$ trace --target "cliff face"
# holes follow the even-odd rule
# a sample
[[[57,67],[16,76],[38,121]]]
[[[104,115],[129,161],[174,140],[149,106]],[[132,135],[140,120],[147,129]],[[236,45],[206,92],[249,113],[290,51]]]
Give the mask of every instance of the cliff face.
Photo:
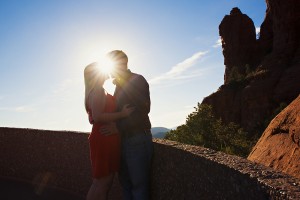
[[[251,19],[237,8],[233,8],[230,14],[225,16],[219,27],[219,31],[222,41],[225,68],[224,83],[218,91],[205,98],[202,103],[211,104],[217,117],[221,117],[224,122],[234,122],[239,124],[251,134],[259,129],[267,119],[271,117],[275,110],[283,104],[287,105],[295,99],[300,94],[300,36],[300,0],[266,0],[267,8],[264,21],[261,25],[260,35],[259,39],[256,39],[254,24]]]
[[[298,178],[300,178],[300,96],[295,100],[286,108],[278,115],[275,117],[264,132],[262,136],[248,157],[249,160],[271,167],[277,170],[282,171]]]

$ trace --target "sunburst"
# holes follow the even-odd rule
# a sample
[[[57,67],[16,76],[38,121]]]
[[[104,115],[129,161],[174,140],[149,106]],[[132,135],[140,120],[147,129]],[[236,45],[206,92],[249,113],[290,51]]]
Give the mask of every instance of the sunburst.
[[[100,71],[108,75],[110,75],[114,67],[114,63],[115,65],[114,61],[112,61],[109,57],[105,56],[104,56],[98,61],[99,63],[99,65]]]

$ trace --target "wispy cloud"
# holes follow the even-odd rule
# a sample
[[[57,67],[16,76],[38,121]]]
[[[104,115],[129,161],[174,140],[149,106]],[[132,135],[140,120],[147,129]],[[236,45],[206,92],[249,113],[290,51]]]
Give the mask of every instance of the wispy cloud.
[[[56,101],[72,101],[74,97],[75,94],[79,91],[83,91],[83,84],[80,80],[68,79],[64,79],[66,80],[62,80],[60,83],[53,86],[52,93],[48,94],[50,95],[49,97],[50,99],[54,99]]]
[[[16,112],[20,113],[31,112],[35,110],[32,106],[27,106],[23,105],[25,106],[10,107],[0,107],[0,111],[5,111]]]
[[[167,81],[178,80],[190,79],[191,78],[198,77],[203,74],[200,72],[202,71],[187,71],[196,64],[202,57],[208,53],[207,51],[203,52],[203,51],[196,53],[190,57],[172,67],[169,71],[161,75],[154,78],[149,81],[150,84],[155,85],[160,84]]]
[[[30,112],[34,111],[34,108],[30,106],[19,106],[13,109],[17,112]]]
[[[214,48],[218,48],[218,47],[222,46],[221,38],[219,38],[215,43],[213,46]]]
[[[259,34],[260,32],[260,27],[256,27],[256,34]]]
[[[260,36],[260,27],[256,27],[255,32],[256,30],[256,38],[258,39]]]

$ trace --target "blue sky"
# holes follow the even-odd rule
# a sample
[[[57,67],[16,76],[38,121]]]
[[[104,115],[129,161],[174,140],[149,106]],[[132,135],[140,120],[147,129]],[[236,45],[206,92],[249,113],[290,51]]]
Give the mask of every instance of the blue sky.
[[[264,0],[164,0],[63,0],[0,0],[0,7],[0,111],[0,126],[63,130],[90,131],[91,127],[88,122],[83,104],[84,94],[83,73],[84,67],[90,63],[98,60],[110,50],[121,49],[126,52],[129,58],[129,68],[134,72],[141,74],[149,81],[152,104],[150,118],[153,126],[162,126],[170,128],[183,124],[188,114],[193,111],[198,102],[202,102],[203,98],[216,91],[223,82],[224,67],[222,49],[218,42],[218,27],[222,19],[234,7],[238,7],[253,20],[256,27],[260,27],[265,15],[266,4]],[[113,92],[113,85],[108,82],[105,86],[109,92]]]

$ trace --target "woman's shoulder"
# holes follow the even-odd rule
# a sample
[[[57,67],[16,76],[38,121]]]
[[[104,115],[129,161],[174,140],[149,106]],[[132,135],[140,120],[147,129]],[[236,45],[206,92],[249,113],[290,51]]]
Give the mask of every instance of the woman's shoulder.
[[[105,102],[106,91],[105,93],[104,89],[97,89],[99,88],[95,89],[97,88],[93,89],[90,93],[89,98],[90,101],[92,101],[96,100],[96,102],[99,102],[99,100],[103,101],[104,100]]]
[[[106,93],[104,89],[105,88],[98,87],[100,88],[95,88],[91,91],[91,95],[94,96],[99,96],[106,95]]]
[[[102,91],[98,89],[94,89],[93,92],[92,90],[89,96],[88,103],[89,106],[87,107],[90,107],[91,111],[98,111],[96,112],[103,110],[103,109],[105,105],[107,100],[106,99],[106,94]]]

